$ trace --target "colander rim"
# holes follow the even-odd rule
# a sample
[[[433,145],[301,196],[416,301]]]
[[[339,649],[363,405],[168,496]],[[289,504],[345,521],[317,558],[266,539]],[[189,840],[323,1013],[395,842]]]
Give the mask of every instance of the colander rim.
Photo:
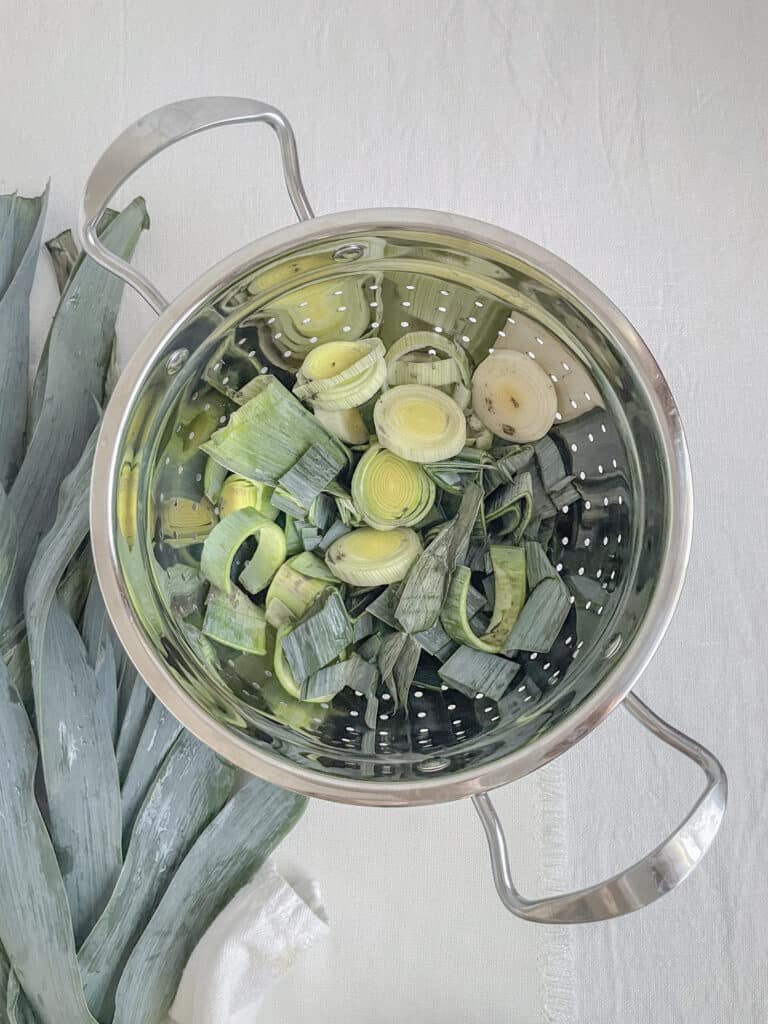
[[[156,696],[193,734],[239,768],[278,785],[313,797],[358,805],[399,806],[438,803],[482,793],[521,778],[559,756],[597,727],[631,690],[650,661],[670,623],[683,586],[692,541],[693,495],[689,456],[679,413],[668,385],[652,354],[626,316],[588,279],[551,251],[511,231],[468,217],[428,209],[380,207],[324,215],[266,234],[219,261],[179,294],[153,324],[125,367],[105,411],[95,453],[91,491],[91,537],[96,571],[110,618],[127,654]],[[348,234],[383,233],[397,231],[427,231],[486,246],[527,263],[574,297],[620,343],[653,412],[667,462],[668,484],[668,540],[654,592],[635,634],[595,691],[561,722],[526,745],[491,762],[449,775],[399,781],[349,779],[315,772],[271,753],[211,718],[173,678],[147,639],[132,609],[121,576],[111,524],[117,489],[117,455],[129,413],[146,377],[182,325],[214,295],[234,283],[246,268],[274,257],[300,243],[324,242]]]

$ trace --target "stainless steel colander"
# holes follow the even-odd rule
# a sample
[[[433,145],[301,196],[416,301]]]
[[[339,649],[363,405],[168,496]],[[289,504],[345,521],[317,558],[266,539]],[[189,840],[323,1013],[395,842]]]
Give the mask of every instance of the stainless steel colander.
[[[82,245],[96,261],[131,285],[158,314],[158,320],[128,365],[105,413],[93,474],[92,533],[96,565],[110,615],[127,652],[156,694],[186,727],[242,769],[311,796],[358,804],[406,806],[472,796],[487,833],[496,887],[507,909],[528,920],[563,923],[611,918],[646,905],[682,882],[712,843],[724,813],[727,789],[723,768],[712,754],[659,719],[631,691],[669,624],[681,588],[689,552],[692,517],[690,468],[677,409],[656,363],[634,329],[596,288],[551,253],[504,230],[459,216],[422,210],[375,209],[314,218],[301,182],[293,132],[280,111],[250,99],[206,98],[174,103],[138,120],[111,145],[97,163],[86,188],[81,229]],[[457,339],[477,361],[494,348],[510,347],[526,353],[552,376],[560,405],[552,436],[578,480],[582,501],[558,509],[552,557],[572,593],[570,617],[549,655],[530,654],[509,691],[497,703],[484,696],[480,678],[474,700],[448,689],[427,672],[411,690],[407,707],[394,712],[385,692],[376,701],[346,690],[329,705],[296,714],[264,665],[194,641],[162,586],[162,569],[194,554],[157,540],[155,521],[161,503],[181,494],[194,500],[202,495],[202,466],[186,452],[202,431],[227,420],[235,391],[265,367],[278,374],[295,370],[319,329],[352,339],[375,334],[388,344],[409,330],[431,330]],[[621,703],[657,737],[700,765],[707,787],[677,831],[637,864],[602,884],[571,894],[533,901],[518,895],[511,880],[504,836],[487,791],[531,772],[571,747]],[[300,223],[252,243],[215,266],[170,304],[144,276],[101,246],[95,228],[110,198],[131,173],[170,144],[211,127],[261,121],[271,125],[280,144],[288,193]]]

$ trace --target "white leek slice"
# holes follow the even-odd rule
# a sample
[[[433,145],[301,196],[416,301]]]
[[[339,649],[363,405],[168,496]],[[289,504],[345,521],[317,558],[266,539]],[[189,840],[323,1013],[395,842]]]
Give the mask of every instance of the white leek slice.
[[[278,525],[251,508],[242,508],[228,515],[217,524],[205,540],[200,563],[200,571],[214,586],[226,593],[231,593],[234,588],[231,578],[232,563],[237,552],[246,539],[252,536],[257,538],[256,553],[240,578],[240,582],[255,594],[255,583],[260,582],[259,590],[266,586],[285,558],[285,534]],[[253,569],[249,571],[252,564],[256,563]],[[247,572],[247,580],[242,579]]]
[[[384,346],[377,338],[369,342],[357,341],[328,342],[313,349],[305,358],[297,375],[294,392],[300,400],[313,402],[316,407],[332,411],[359,407],[377,392],[386,379],[386,366],[384,360]]]
[[[472,383],[473,411],[485,426],[498,437],[517,442],[535,441],[544,436],[552,427],[557,409],[557,396],[552,382],[545,372],[528,356],[512,350],[501,350],[489,355],[475,370]]]
[[[428,514],[435,501],[435,485],[418,463],[405,460],[378,445],[372,445],[358,463],[352,479],[351,492],[354,503],[363,520],[374,529],[385,530],[416,525]]]
[[[418,535],[411,529],[399,528],[384,532],[365,527],[361,527],[346,534],[333,543],[326,554],[326,563],[336,577],[344,582],[357,586],[374,586],[397,582],[403,579],[421,552],[421,545]]]
[[[431,463],[453,457],[461,451],[466,441],[466,422],[463,412],[451,398],[437,389],[419,385],[402,385],[388,390],[378,400],[374,408],[374,421],[379,443],[402,458],[419,463]]]

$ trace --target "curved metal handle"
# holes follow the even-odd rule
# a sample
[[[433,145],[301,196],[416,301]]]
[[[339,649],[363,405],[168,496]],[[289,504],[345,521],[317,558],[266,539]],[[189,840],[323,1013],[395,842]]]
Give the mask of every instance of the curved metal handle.
[[[707,786],[689,814],[672,834],[643,859],[604,882],[575,892],[538,900],[528,900],[519,894],[512,883],[504,832],[489,796],[485,793],[472,798],[487,836],[495,885],[502,902],[515,916],[541,923],[587,923],[618,917],[648,905],[680,884],[693,870],[714,841],[724,814],[727,800],[727,779],[722,765],[708,750],[658,717],[635,694],[629,694],[623,702],[628,711],[654,735],[695,762],[706,775]]]
[[[95,261],[130,285],[159,315],[169,303],[147,278],[129,264],[114,255],[99,242],[96,227],[112,196],[130,176],[153,157],[178,141],[208,129],[231,124],[265,122],[274,130],[280,146],[285,182],[297,218],[304,221],[314,216],[302,183],[294,134],[286,117],[274,107],[252,99],[232,97],[202,97],[177,102],[164,106],[141,118],[123,132],[106,150],[96,164],[88,180],[82,205],[79,232],[81,246]]]

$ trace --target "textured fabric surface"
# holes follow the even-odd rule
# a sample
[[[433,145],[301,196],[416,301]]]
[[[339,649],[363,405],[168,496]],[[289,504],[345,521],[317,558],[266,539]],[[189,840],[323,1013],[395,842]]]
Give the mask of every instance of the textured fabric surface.
[[[675,724],[712,746],[731,773],[731,804],[717,847],[680,891],[633,919],[575,930],[533,929],[506,916],[493,897],[482,839],[470,808],[462,805],[391,813],[315,804],[289,840],[287,851],[323,882],[332,923],[330,939],[313,948],[264,1004],[264,1020],[291,1020],[311,1008],[313,1020],[370,1024],[383,1020],[460,1021],[720,1024],[768,1019],[765,973],[767,882],[760,856],[766,836],[765,586],[768,552],[763,424],[765,411],[768,226],[766,180],[768,12],[762,0],[578,0],[294,1],[213,5],[191,0],[56,3],[33,5],[6,0],[1,45],[0,184],[40,188],[51,172],[50,233],[72,222],[89,168],[115,130],[170,98],[214,92],[257,96],[285,108],[296,127],[308,191],[318,213],[380,204],[443,208],[497,223],[548,246],[596,282],[628,315],[655,353],[678,399],[689,439],[697,490],[696,530],[690,573],[678,616],[638,691]],[[500,805],[523,891],[602,878],[655,844],[685,811],[700,782],[693,767],[651,741],[620,711],[548,772],[502,793]],[[147,196],[154,225],[137,261],[170,296],[220,256],[290,218],[271,136],[257,128],[196,137],[141,171],[134,182]],[[128,352],[153,317],[129,296],[120,338]],[[34,333],[42,338],[42,286]]]
[[[328,929],[317,882],[305,882],[306,900],[281,875],[269,860],[212,923],[194,950],[186,966],[170,1014],[170,1024],[250,1024],[258,1013],[264,998],[303,952],[327,935]]]

